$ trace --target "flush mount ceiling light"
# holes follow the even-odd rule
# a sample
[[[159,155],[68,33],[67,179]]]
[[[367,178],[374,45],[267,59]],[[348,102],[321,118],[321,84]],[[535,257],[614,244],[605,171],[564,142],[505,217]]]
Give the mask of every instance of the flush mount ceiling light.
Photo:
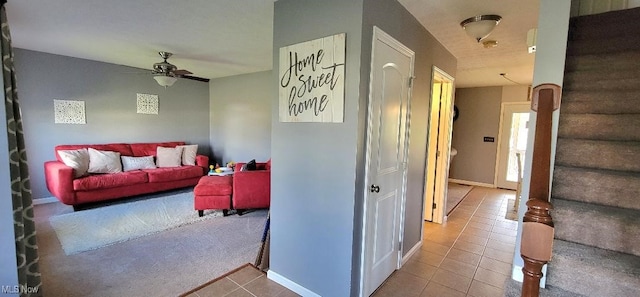
[[[166,75],[155,75],[154,78],[158,83],[161,86],[165,87],[172,86],[177,80],[177,78],[172,76]]]
[[[493,30],[497,24],[501,21],[502,17],[498,15],[479,15],[466,19],[460,23],[461,27],[465,30],[468,35],[475,39],[478,43],[489,35]]]

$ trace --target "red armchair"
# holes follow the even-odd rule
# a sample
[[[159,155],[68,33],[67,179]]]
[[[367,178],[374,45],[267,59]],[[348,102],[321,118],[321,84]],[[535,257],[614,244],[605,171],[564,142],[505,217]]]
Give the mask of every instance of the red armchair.
[[[271,163],[269,161],[265,163],[257,163],[257,169],[250,171],[240,171],[244,163],[236,163],[235,170],[233,177],[233,195],[232,199],[233,203],[233,208],[240,211],[245,209],[262,208],[268,208],[270,205],[270,175]]]

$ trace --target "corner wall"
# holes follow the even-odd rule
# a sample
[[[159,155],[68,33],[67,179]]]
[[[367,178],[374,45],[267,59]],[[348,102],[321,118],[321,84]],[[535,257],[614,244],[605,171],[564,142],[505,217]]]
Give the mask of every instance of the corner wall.
[[[361,131],[359,113],[363,107],[360,91],[362,0],[343,1],[339,0],[280,0],[274,3],[274,65],[271,84],[278,87],[279,51],[281,47],[346,32],[346,48],[344,116],[344,123],[280,123],[278,113],[278,90],[274,87],[272,91],[272,131],[271,146],[273,167],[271,173],[271,246],[269,278],[275,278],[304,296],[349,296],[351,291],[351,279],[353,271],[360,268],[352,267],[353,251],[354,212],[356,187],[356,158]]]
[[[147,70],[100,62],[14,48],[17,77],[18,93],[22,110],[28,161],[34,198],[51,197],[46,187],[43,167],[44,161],[55,160],[54,147],[59,144],[92,144],[96,143],[182,141],[199,145],[198,153],[210,155],[209,140],[209,92],[208,83],[184,79],[179,79],[173,86],[166,88],[159,86]],[[54,124],[53,99],[85,101],[86,117],[86,125],[62,124]],[[159,96],[159,115],[137,114],[136,93],[155,94]]]
[[[217,162],[222,165],[229,161],[242,162],[247,162],[254,158],[258,162],[267,161],[271,156],[271,110],[273,90],[272,77],[272,70],[249,74],[222,78],[211,80],[209,84],[210,102],[210,141],[214,159],[210,163]]]
[[[533,87],[545,83],[552,83],[563,86],[564,69],[570,12],[570,1],[541,0],[539,13],[536,57],[534,69]],[[533,148],[535,131],[536,113],[531,113],[530,123],[533,123],[528,135],[529,140],[525,157],[522,191],[518,214],[518,229],[513,264],[512,279],[522,281],[523,277],[522,269],[524,263],[519,252],[521,243],[523,216],[527,209],[526,203],[529,198]],[[552,124],[551,163],[550,179],[552,178],[554,165],[559,117],[559,110],[553,112]],[[541,287],[545,284],[546,276],[542,276]],[[543,270],[546,274],[546,264]]]

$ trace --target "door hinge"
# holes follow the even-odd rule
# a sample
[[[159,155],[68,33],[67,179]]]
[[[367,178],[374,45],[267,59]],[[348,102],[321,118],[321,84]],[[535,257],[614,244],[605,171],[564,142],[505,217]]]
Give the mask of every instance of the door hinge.
[[[432,206],[434,210],[435,209],[437,208],[437,204],[435,203],[434,202]]]
[[[402,241],[399,241],[398,247],[398,251],[401,251],[402,247]]]
[[[416,77],[411,76],[410,78],[409,76],[408,85],[410,89],[413,85],[413,82],[415,78]]]

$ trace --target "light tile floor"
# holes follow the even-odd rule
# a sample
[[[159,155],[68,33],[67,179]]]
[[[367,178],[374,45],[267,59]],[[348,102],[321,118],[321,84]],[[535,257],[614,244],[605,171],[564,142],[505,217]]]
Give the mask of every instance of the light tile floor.
[[[395,296],[503,296],[504,284],[511,274],[517,226],[517,222],[505,219],[508,199],[514,199],[515,191],[475,187],[461,203],[453,210],[445,224],[425,223],[422,246],[401,269],[396,272],[372,295],[376,297]]]
[[[400,270],[396,271],[372,296],[376,297],[395,296],[410,297],[437,296],[441,297],[452,296],[503,296],[504,282],[510,277],[517,226],[517,222],[505,219],[508,199],[513,199],[516,194],[512,191],[475,187],[450,215],[446,223],[442,225],[426,222],[424,226],[423,246]],[[250,266],[246,266],[182,295],[188,297],[225,296],[246,296],[250,297],[273,296],[282,297],[299,296],[267,278],[265,274]]]
[[[253,266],[246,265],[234,271],[232,271],[193,290],[180,296],[183,297],[238,297],[242,296],[251,297],[294,297],[298,295],[275,282],[268,279],[265,274]]]

